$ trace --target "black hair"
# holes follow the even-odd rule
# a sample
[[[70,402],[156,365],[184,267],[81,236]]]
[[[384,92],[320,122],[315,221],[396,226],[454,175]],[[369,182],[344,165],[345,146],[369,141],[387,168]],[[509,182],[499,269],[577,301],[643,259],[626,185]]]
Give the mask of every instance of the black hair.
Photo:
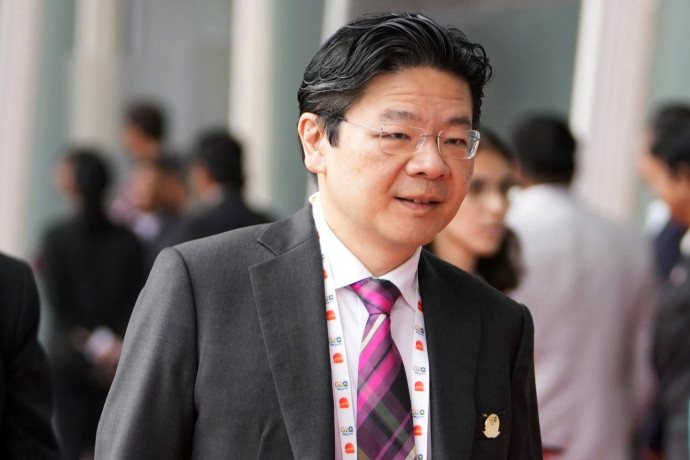
[[[690,165],[690,159],[684,151],[685,139],[690,131],[690,106],[679,104],[672,104],[660,108],[657,112],[651,123],[652,133],[652,141],[651,150],[652,154],[660,158],[674,171],[681,162]]]
[[[165,113],[161,106],[153,102],[147,101],[140,101],[130,105],[127,110],[124,117],[126,122],[136,127],[147,136],[158,141],[162,141],[166,134],[167,122]]]
[[[106,192],[110,184],[111,178],[110,169],[100,153],[95,149],[84,147],[72,147],[67,150],[65,157],[65,161],[72,169],[77,192],[83,204],[82,213],[88,221],[101,221],[105,220],[104,204],[103,204]]]
[[[513,143],[518,160],[527,176],[538,183],[570,183],[575,173],[575,160],[576,142],[564,118],[556,115],[538,115],[527,118],[517,125],[513,137]]]
[[[656,112],[651,122],[651,127],[655,135],[663,133],[665,130],[672,129],[679,125],[690,123],[690,105],[677,103],[661,106]]]
[[[215,129],[206,131],[199,135],[196,145],[196,160],[207,167],[213,180],[224,186],[228,186],[240,190],[244,183],[242,160],[242,147],[238,141],[229,134],[227,130],[223,129]]]
[[[484,84],[490,79],[492,71],[483,46],[468,41],[467,37],[455,27],[442,27],[428,17],[415,13],[380,13],[361,16],[341,28],[322,45],[305,70],[303,79],[297,94],[300,113],[310,112],[319,115],[331,145],[337,146],[339,126],[348,109],[360,99],[369,81],[377,75],[399,71],[408,68],[425,66],[448,72],[468,83],[472,95],[473,111],[473,127],[479,127]],[[304,160],[304,152],[300,142],[300,150]]]
[[[690,124],[687,124],[684,130],[675,132],[658,140],[653,147],[653,154],[663,160],[668,167],[672,174],[676,174],[681,168],[690,169]]]

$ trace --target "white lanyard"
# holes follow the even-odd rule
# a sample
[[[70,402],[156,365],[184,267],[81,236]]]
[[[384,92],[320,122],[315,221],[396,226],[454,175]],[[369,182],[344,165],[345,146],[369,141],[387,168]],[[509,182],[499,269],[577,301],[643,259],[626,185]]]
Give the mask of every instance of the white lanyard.
[[[325,297],[333,396],[336,406],[342,458],[357,460],[357,446],[355,417],[357,389],[351,388],[343,330],[336,292],[331,275],[331,267],[328,257],[322,253],[324,277]],[[414,332],[414,346],[412,364],[414,378],[408,378],[417,456],[416,460],[425,460],[428,448],[429,404],[429,370],[425,328],[419,291],[417,291],[417,309],[415,313]]]

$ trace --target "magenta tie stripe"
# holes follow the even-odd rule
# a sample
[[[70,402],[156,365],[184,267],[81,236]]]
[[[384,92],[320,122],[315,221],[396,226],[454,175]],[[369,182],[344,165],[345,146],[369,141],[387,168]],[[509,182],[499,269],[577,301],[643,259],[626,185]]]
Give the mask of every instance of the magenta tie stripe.
[[[369,278],[350,285],[362,300],[369,314],[362,341],[358,370],[357,417],[358,460],[376,460],[383,459],[402,460],[414,458],[415,448],[409,391],[405,371],[400,354],[392,339],[390,314],[393,306],[401,293],[391,281]]]

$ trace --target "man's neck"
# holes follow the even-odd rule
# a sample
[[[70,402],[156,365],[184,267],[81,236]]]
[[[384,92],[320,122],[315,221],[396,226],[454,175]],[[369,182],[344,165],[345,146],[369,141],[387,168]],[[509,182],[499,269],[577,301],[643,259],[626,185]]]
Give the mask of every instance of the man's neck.
[[[374,241],[359,232],[348,232],[347,229],[337,225],[333,225],[334,220],[329,218],[328,212],[324,209],[324,215],[327,224],[331,230],[335,235],[343,244],[367,269],[373,275],[377,277],[385,274],[393,270],[404,263],[415,253],[416,247],[400,246],[395,246]]]

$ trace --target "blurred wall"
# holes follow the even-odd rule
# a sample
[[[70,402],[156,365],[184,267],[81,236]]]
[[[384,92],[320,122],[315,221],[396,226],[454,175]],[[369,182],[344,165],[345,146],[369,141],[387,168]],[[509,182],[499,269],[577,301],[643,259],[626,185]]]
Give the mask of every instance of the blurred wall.
[[[160,102],[169,110],[169,142],[179,149],[185,149],[200,129],[212,126],[226,126],[228,107],[230,43],[230,0],[199,0],[192,2],[185,0],[124,0],[120,89],[121,111],[130,100],[137,98],[151,98]]]
[[[307,175],[298,147],[297,123],[299,116],[297,97],[297,91],[301,83],[305,68],[319,47],[324,6],[324,0],[275,0],[273,12],[275,25],[274,36],[274,67],[271,79],[272,91],[274,92],[271,122],[268,128],[272,134],[270,157],[271,171],[271,198],[270,209],[276,217],[284,217],[300,209],[305,203]]]
[[[651,70],[651,86],[649,94],[650,108],[655,108],[659,104],[674,101],[683,101],[690,104],[690,50],[688,46],[690,42],[690,30],[687,24],[690,17],[690,3],[686,0],[661,0],[657,28],[657,37],[653,57],[653,64]]]

